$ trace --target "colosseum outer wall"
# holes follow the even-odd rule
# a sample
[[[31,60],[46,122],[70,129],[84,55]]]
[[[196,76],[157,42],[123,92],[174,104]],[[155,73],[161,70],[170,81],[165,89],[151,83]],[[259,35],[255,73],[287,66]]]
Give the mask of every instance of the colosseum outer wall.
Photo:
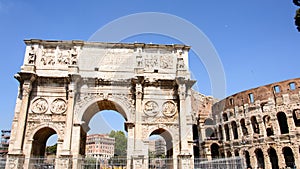
[[[205,120],[200,120],[200,125],[205,131],[204,138],[200,140],[200,155],[206,158],[214,158],[244,156],[247,167],[256,168],[265,168],[300,167],[299,155],[300,147],[300,116],[300,78],[296,78],[263,86],[237,93],[213,104],[211,117],[214,122],[205,124]],[[204,115],[209,119],[209,115]]]

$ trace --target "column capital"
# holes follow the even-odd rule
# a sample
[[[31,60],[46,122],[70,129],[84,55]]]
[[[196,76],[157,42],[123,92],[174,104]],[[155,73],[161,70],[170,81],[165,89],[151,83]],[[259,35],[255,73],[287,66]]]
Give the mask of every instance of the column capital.
[[[32,73],[24,72],[19,72],[13,76],[15,77],[14,78],[18,80],[21,84],[25,82],[26,83],[30,83],[34,82],[37,78],[37,75]]]
[[[36,74],[20,72],[16,74],[15,73],[14,78],[16,78],[18,80],[21,86],[22,95],[24,96],[28,96],[30,93],[32,89],[32,83],[37,79],[37,75]]]

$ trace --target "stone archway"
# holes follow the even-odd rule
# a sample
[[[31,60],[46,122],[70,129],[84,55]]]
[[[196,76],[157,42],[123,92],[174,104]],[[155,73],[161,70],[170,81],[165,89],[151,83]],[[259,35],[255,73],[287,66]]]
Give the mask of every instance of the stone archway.
[[[175,145],[177,144],[173,145],[173,139],[172,134],[167,130],[163,128],[158,128],[151,132],[151,133],[149,136],[157,135],[163,138],[165,145],[164,144],[162,145],[159,141],[157,145],[157,141],[155,144],[156,149],[164,149],[166,157],[165,159],[160,159],[159,157],[152,159],[149,156],[148,162],[149,162],[148,166],[154,166],[152,167],[162,168],[175,169],[177,165],[176,161],[174,157],[174,149],[176,149]]]
[[[50,136],[56,134],[56,131],[51,128],[47,127],[45,127],[40,129],[34,134],[32,142],[32,146],[31,153],[32,157],[39,158],[44,157],[45,154],[46,144],[47,141]]]
[[[58,133],[53,129],[49,127],[41,127],[43,128],[39,128],[34,134],[31,142],[32,142],[30,155],[30,159],[29,160],[25,160],[25,163],[28,163],[29,167],[30,168],[51,166],[55,165],[52,158],[54,157],[48,158],[45,158],[47,152],[46,151],[46,144],[47,140],[53,135]],[[60,146],[57,142],[56,145],[56,151],[55,155],[58,153],[56,152],[60,150]]]
[[[220,158],[220,154],[219,150],[220,148],[218,144],[214,143],[213,144],[212,143],[210,147],[211,155],[212,159],[215,159]]]
[[[291,148],[289,147],[284,147],[282,150],[284,157],[286,166],[292,168],[296,167],[295,166],[295,161],[294,154]]]
[[[272,169],[279,169],[278,160],[278,156],[276,150],[274,148],[270,147],[268,150],[269,159],[271,163]]]
[[[25,40],[26,46],[24,61],[20,71],[15,77],[20,83],[20,88],[16,105],[15,119],[13,123],[8,161],[13,161],[13,168],[30,168],[22,159],[30,157],[30,150],[25,147],[31,147],[32,143],[28,141],[30,135],[38,125],[54,126],[59,134],[60,150],[57,155],[60,159],[73,159],[67,164],[69,168],[79,169],[81,164],[80,159],[84,157],[84,144],[90,118],[99,111],[105,109],[114,110],[120,113],[126,121],[125,125],[128,132],[127,163],[127,169],[148,168],[147,163],[144,162],[148,152],[144,150],[147,144],[145,133],[161,128],[169,129],[173,139],[178,145],[172,153],[172,157],[176,158],[177,164],[180,168],[194,168],[193,163],[189,163],[193,158],[193,125],[197,124],[191,108],[191,89],[195,81],[190,79],[188,56],[189,46],[181,45],[168,45],[133,43],[109,43],[74,41]]]
[[[257,168],[264,169],[265,168],[264,155],[261,149],[259,148],[258,147],[255,151],[256,160],[257,164]]]
[[[125,102],[129,102],[125,100],[120,100],[115,98],[105,99],[104,99],[100,97],[95,97],[89,101],[83,106],[80,108],[78,108],[77,115],[76,117],[75,115],[75,120],[79,122],[85,131],[86,132],[88,132],[90,130],[89,125],[89,123],[93,116],[99,112],[105,110],[112,110],[118,112],[124,119],[126,121],[131,121],[131,119],[128,120],[128,117],[126,116],[130,116],[130,112],[127,112],[131,110],[128,110],[124,105]]]

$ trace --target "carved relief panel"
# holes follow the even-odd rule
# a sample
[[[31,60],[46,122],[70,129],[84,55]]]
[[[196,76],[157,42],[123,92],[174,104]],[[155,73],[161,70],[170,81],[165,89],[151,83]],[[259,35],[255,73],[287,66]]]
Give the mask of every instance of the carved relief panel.
[[[144,121],[151,122],[173,122],[177,121],[177,116],[178,110],[177,106],[175,102],[171,100],[164,101],[160,101],[156,102],[151,100],[145,102],[143,107],[144,115],[144,119],[148,119]]]
[[[146,54],[144,55],[140,55],[136,56],[136,66],[139,68],[144,68],[146,72],[147,71],[151,71],[152,72],[155,68],[156,70],[161,69],[173,69],[174,61],[174,56],[172,55],[168,55],[150,54]]]
[[[37,114],[62,114],[66,112],[67,108],[67,103],[64,99],[60,98],[53,99],[45,98],[37,98],[33,100],[30,107],[32,113]],[[49,103],[50,101],[50,105]],[[50,111],[49,109],[50,107]]]
[[[39,98],[35,100],[34,100],[32,104],[31,105],[31,111],[34,113],[39,113],[37,114],[44,113],[48,110],[48,108],[49,106],[47,100],[43,98]]]
[[[60,114],[64,113],[67,109],[67,105],[65,100],[58,98],[52,101],[54,102],[51,103],[50,110],[51,112],[56,114]]]
[[[59,46],[55,48],[51,47],[47,47],[40,49],[42,50],[41,61],[43,65],[75,65],[77,64],[78,48],[74,47],[65,47],[63,46],[59,47]]]
[[[177,107],[173,101],[166,101],[162,106],[162,112],[165,116],[170,117],[174,116],[177,112]]]
[[[144,106],[144,113],[149,116],[154,116],[158,114],[159,110],[158,104],[154,101],[149,101],[145,103]]]
[[[45,66],[54,66],[77,65],[78,56],[80,48],[81,47],[75,46],[40,46],[37,45],[33,46],[28,46],[27,51],[25,63],[30,65]]]

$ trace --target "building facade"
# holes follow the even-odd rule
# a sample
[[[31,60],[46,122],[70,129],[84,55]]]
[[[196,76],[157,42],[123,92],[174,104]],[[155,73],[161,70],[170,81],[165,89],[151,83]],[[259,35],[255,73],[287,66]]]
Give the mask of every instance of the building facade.
[[[274,169],[288,167],[292,168],[296,167],[300,167],[299,155],[300,149],[300,88],[300,79],[296,78],[259,87],[241,92],[228,97],[220,101],[212,102],[212,108],[210,114],[199,120],[199,128],[202,138],[199,139],[199,144],[201,157],[212,159],[219,158],[244,157],[247,168],[270,168]]]
[[[107,160],[114,156],[115,140],[115,138],[108,137],[110,136],[106,134],[93,134],[91,135],[87,135],[86,144],[86,156],[96,158],[102,160]]]

